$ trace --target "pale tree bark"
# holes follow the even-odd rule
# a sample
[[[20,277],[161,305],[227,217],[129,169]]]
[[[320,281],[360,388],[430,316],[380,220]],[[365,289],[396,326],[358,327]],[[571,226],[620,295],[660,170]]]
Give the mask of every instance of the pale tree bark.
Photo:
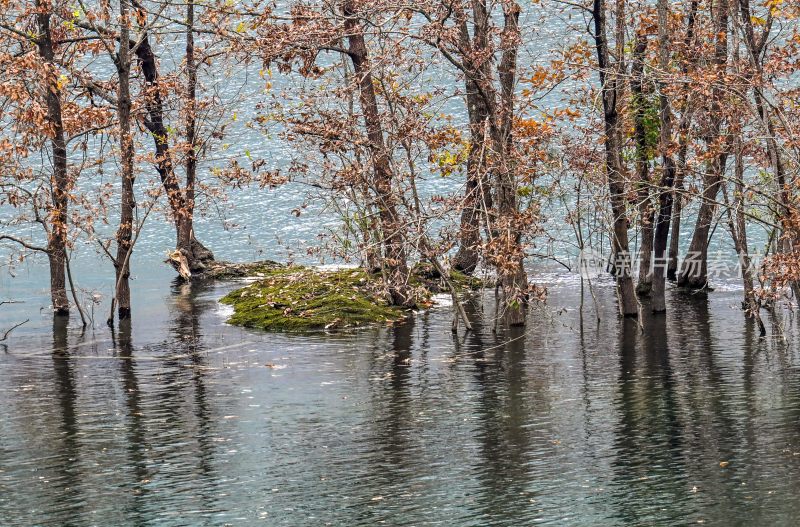
[[[604,0],[593,0],[594,34],[595,46],[597,54],[603,106],[605,137],[605,169],[608,181],[613,220],[612,237],[612,255],[620,314],[624,316],[633,317],[638,316],[638,302],[636,298],[630,267],[631,259],[628,236],[628,220],[626,210],[625,183],[624,169],[621,154],[621,125],[619,111],[622,87],[618,63],[616,69],[611,66],[607,36],[606,5]],[[618,42],[618,48],[625,44]],[[624,23],[624,19],[617,22]]]
[[[347,53],[352,63],[359,91],[359,98],[368,140],[372,169],[371,187],[376,197],[376,204],[381,230],[387,284],[392,303],[396,305],[412,305],[414,301],[408,282],[409,275],[405,245],[404,228],[397,206],[397,197],[392,187],[393,177],[390,156],[385,144],[383,128],[362,26],[354,0],[345,0],[341,4],[343,14],[345,18],[345,30],[347,34],[348,48]]]
[[[51,207],[48,220],[49,225],[47,251],[50,269],[50,280],[52,307],[56,315],[69,315],[70,306],[67,295],[65,275],[67,239],[68,204],[70,184],[67,167],[66,141],[62,115],[62,108],[54,58],[54,47],[51,29],[52,6],[42,0],[36,0],[37,12],[36,16],[37,30],[36,44],[39,56],[44,61],[47,73],[42,84],[47,108],[48,132],[53,154],[53,173],[51,179]]]

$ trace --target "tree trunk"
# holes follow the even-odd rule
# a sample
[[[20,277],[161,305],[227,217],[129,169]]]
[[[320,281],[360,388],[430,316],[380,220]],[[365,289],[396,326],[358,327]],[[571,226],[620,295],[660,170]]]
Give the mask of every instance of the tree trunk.
[[[185,160],[186,181],[185,190],[187,216],[193,219],[195,202],[195,187],[197,164],[197,152],[196,148],[197,134],[197,118],[196,113],[197,91],[197,65],[195,59],[194,32],[194,0],[188,0],[187,7],[186,50],[185,55],[187,75],[186,112],[186,140],[188,147]]]
[[[473,274],[479,262],[479,251],[481,243],[480,226],[480,191],[481,185],[475,172],[477,168],[471,150],[467,163],[467,178],[465,186],[464,204],[461,213],[458,243],[459,247],[457,252],[452,261],[453,268],[469,275]]]
[[[742,307],[747,313],[747,317],[758,317],[759,306],[754,287],[754,274],[747,244],[746,220],[744,210],[744,198],[745,194],[743,149],[741,139],[737,138],[735,145],[735,169],[736,179],[733,206],[732,208],[725,193],[725,203],[728,210],[728,224],[741,267],[744,293]],[[731,213],[731,208],[735,211],[735,215]]]
[[[525,325],[528,301],[528,281],[524,266],[524,254],[522,250],[515,164],[513,149],[514,92],[516,76],[520,7],[514,2],[510,2],[504,9],[504,31],[507,47],[503,53],[498,69],[501,91],[501,104],[499,116],[499,140],[495,145],[495,151],[500,156],[496,190],[498,215],[497,232],[501,240],[501,247],[505,247],[505,261],[498,268],[499,280],[502,288],[504,311],[503,321],[509,327]]]
[[[43,85],[48,115],[49,135],[53,153],[53,174],[51,180],[51,196],[52,204],[49,213],[49,225],[47,251],[50,269],[51,297],[53,309],[56,315],[69,315],[70,307],[66,290],[65,269],[67,240],[68,202],[70,183],[67,168],[66,142],[62,116],[62,110],[59,87],[54,64],[54,48],[50,25],[51,17],[50,6],[37,1],[37,11],[36,17],[38,33],[36,42],[39,55],[46,64],[48,72]]]
[[[719,192],[726,165],[727,156],[724,152],[715,156],[708,169],[708,174],[705,178],[705,187],[702,194],[701,201],[693,235],[687,254],[681,267],[681,273],[678,280],[678,286],[694,290],[704,289],[708,287],[707,272],[707,260],[710,230],[714,214],[717,208],[716,200]]]
[[[214,254],[196,239],[193,227],[197,165],[197,61],[195,57],[194,32],[194,1],[190,0],[187,4],[186,55],[187,81],[186,108],[186,141],[189,146],[185,158],[185,170],[186,174],[184,198],[187,212],[178,228],[178,242],[177,247],[189,255],[187,259],[193,273],[203,272],[207,263],[214,260]]]
[[[679,254],[680,234],[685,174],[686,170],[686,159],[688,147],[686,140],[681,137],[678,156],[678,165],[676,168],[676,176],[674,184],[672,220],[669,253],[669,258],[667,270],[667,279],[673,282],[677,281]]]
[[[393,176],[389,154],[385,145],[379,108],[373,82],[367,49],[361,25],[358,19],[353,0],[345,0],[342,4],[342,10],[345,17],[345,27],[348,37],[348,54],[352,62],[359,87],[359,97],[368,138],[373,172],[373,180],[370,184],[376,196],[376,203],[381,229],[384,260],[390,297],[394,305],[412,305],[414,301],[408,282],[408,270],[402,222],[397,209],[396,196],[392,187]]]
[[[120,22],[121,26],[119,51],[115,61],[119,79],[117,109],[119,124],[119,135],[121,154],[121,202],[120,223],[116,234],[117,254],[115,259],[116,277],[115,295],[119,319],[122,320],[131,317],[131,304],[129,280],[130,270],[130,253],[132,249],[132,238],[135,202],[134,193],[134,155],[133,138],[131,130],[131,109],[130,78],[131,63],[129,42],[129,17],[127,0],[120,0]]]
[[[484,99],[478,93],[477,84],[468,77],[466,81],[466,94],[470,131],[470,148],[467,161],[467,176],[459,235],[459,249],[453,261],[453,268],[471,275],[478,264],[480,252],[482,215],[492,207],[492,197],[486,183],[486,128],[489,115]]]
[[[709,111],[710,127],[708,138],[709,148],[721,149],[714,156],[708,167],[708,172],[704,179],[704,189],[693,236],[687,256],[684,261],[677,285],[690,289],[703,289],[708,287],[707,272],[707,253],[709,241],[708,237],[716,206],[716,200],[725,170],[727,159],[727,151],[730,147],[730,137],[725,138],[721,136],[723,119],[721,101],[725,97],[724,84],[728,54],[727,44],[729,13],[729,5],[727,0],[720,0],[716,6],[715,22],[716,36],[713,64],[716,68],[717,79],[712,90],[712,99]]]
[[[688,150],[688,133],[691,122],[691,95],[686,95],[682,118],[678,128],[678,160],[674,184],[672,220],[668,267],[667,268],[667,279],[673,282],[677,281],[681,219],[682,211],[684,183]],[[692,0],[689,7],[686,35],[684,42],[685,50],[690,50],[694,44],[695,24],[699,0]],[[692,61],[687,57],[683,57],[682,70],[684,74],[689,72]]]
[[[467,196],[462,216],[459,251],[453,264],[458,269],[473,270],[479,256],[469,248],[480,242],[480,226],[484,221],[488,231],[487,258],[498,274],[498,282],[502,289],[504,307],[502,317],[506,326],[524,325],[527,303],[527,276],[524,270],[520,220],[512,131],[513,127],[517,53],[519,42],[519,6],[514,2],[504,2],[504,26],[501,39],[502,56],[498,68],[500,94],[495,86],[489,58],[494,52],[490,36],[491,17],[484,1],[471,2],[474,37],[470,40],[466,16],[458,6],[449,6],[462,17],[459,27],[459,44],[466,84],[471,140],[468,164]],[[491,173],[494,192],[489,187],[487,173]]]
[[[626,210],[625,185],[621,155],[621,136],[618,109],[619,84],[620,80],[616,72],[611,69],[606,31],[606,8],[604,0],[594,0],[593,13],[595,32],[594,37],[597,54],[604,112],[606,167],[613,220],[612,245],[612,254],[620,314],[624,316],[634,317],[638,316],[638,304],[631,275],[631,258],[628,239],[628,222]]]
[[[155,56],[150,43],[148,34],[145,32],[141,37],[136,52],[147,88],[145,103],[147,114],[144,124],[152,136],[155,144],[156,166],[171,209],[176,229],[177,241],[176,246],[185,256],[192,273],[203,273],[207,263],[214,260],[214,254],[196,239],[193,228],[194,196],[194,172],[187,174],[187,193],[182,189],[174,168],[169,142],[169,136],[164,121],[163,103],[159,85],[159,76]],[[141,17],[145,17],[144,10],[137,2],[132,2],[141,13]]]
[[[638,196],[639,202],[640,229],[639,264],[638,280],[636,291],[640,296],[649,296],[652,288],[652,277],[651,273],[653,245],[654,223],[654,210],[651,202],[652,184],[650,177],[650,155],[645,122],[648,102],[645,95],[644,57],[647,47],[647,36],[645,32],[639,32],[637,36],[633,57],[631,90],[635,112],[634,126],[637,151],[637,168],[639,188]]]
[[[481,241],[480,233],[483,215],[492,207],[492,197],[486,181],[487,160],[486,156],[489,149],[486,143],[488,121],[490,114],[486,101],[486,95],[481,92],[477,79],[491,79],[490,62],[485,60],[476,63],[474,55],[478,50],[484,52],[488,51],[488,16],[485,5],[480,2],[473,2],[474,37],[470,39],[466,17],[459,25],[459,43],[464,52],[466,102],[470,131],[470,148],[467,161],[467,176],[459,235],[459,249],[453,260],[453,268],[468,274],[473,273],[479,261]]]
[[[655,227],[653,248],[655,263],[652,279],[652,291],[651,308],[654,313],[666,313],[665,292],[665,267],[668,258],[667,251],[667,244],[673,204],[673,188],[676,172],[675,163],[671,155],[672,135],[672,113],[666,93],[666,83],[662,80],[659,84],[660,135],[659,142],[662,161],[662,172],[658,200],[658,215]],[[662,75],[666,75],[669,67],[669,47],[668,32],[669,6],[666,0],[658,0],[658,28],[659,44],[658,57],[659,67]]]

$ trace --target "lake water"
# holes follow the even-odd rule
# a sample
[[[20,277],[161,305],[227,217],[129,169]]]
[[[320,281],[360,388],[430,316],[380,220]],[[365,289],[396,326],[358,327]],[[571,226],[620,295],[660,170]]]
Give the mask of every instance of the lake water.
[[[793,319],[765,319],[771,336],[763,340],[737,307],[741,292],[723,287],[708,297],[669,292],[670,310],[666,317],[645,318],[643,326],[616,318],[613,288],[603,279],[596,285],[601,321],[597,323],[588,289],[580,310],[580,282],[572,275],[545,275],[551,294],[547,306],[534,306],[526,331],[492,334],[492,292],[466,305],[477,330],[455,337],[450,333],[451,309],[436,307],[399,326],[343,334],[279,335],[225,326],[226,311],[216,300],[236,283],[175,285],[157,276],[138,282],[133,327],[87,331],[52,323],[46,312],[16,332],[0,349],[0,515],[3,525],[511,525],[795,525],[800,512],[800,373]]]

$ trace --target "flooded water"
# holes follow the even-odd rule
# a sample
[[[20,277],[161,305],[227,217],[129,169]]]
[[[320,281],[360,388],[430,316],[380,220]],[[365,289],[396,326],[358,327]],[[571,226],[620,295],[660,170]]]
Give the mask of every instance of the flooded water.
[[[450,310],[443,306],[418,314],[406,324],[348,334],[278,335],[229,327],[217,299],[235,284],[162,287],[157,280],[141,283],[133,326],[82,332],[43,316],[16,331],[0,348],[0,514],[2,525],[497,525],[794,525],[800,505],[800,373],[792,318],[767,320],[771,337],[762,340],[738,310],[739,292],[719,290],[706,298],[670,293],[670,314],[638,322],[617,320],[612,288],[603,283],[597,290],[601,310],[598,324],[588,291],[581,311],[579,285],[573,278],[551,276],[549,305],[534,307],[526,331],[492,334],[491,295],[467,305],[477,331],[452,336]]]

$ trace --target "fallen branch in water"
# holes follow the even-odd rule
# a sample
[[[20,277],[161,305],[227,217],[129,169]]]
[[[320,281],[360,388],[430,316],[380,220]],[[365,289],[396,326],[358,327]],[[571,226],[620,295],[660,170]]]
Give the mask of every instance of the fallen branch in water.
[[[0,342],[6,341],[10,333],[15,329],[27,323],[31,319],[27,319],[22,322],[17,324],[6,331],[0,339]],[[0,306],[7,304],[16,304],[24,302],[13,300],[9,300],[5,301],[0,301]]]
[[[1,338],[0,337],[0,342],[5,341],[13,330],[23,325],[28,322],[29,322],[29,319],[26,319],[26,320],[20,323],[19,323],[7,330],[5,332]],[[8,302],[4,302],[2,303],[6,303]]]

